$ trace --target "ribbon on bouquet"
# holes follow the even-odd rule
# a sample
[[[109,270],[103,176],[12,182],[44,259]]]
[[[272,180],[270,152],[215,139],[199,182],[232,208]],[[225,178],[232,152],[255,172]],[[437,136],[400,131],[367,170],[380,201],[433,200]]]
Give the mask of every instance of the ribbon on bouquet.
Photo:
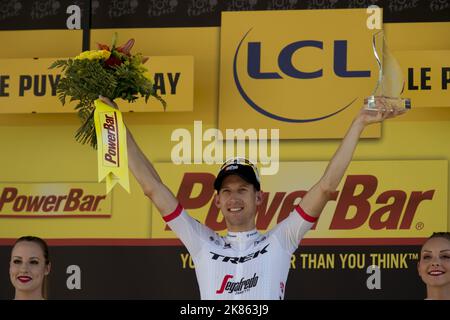
[[[120,111],[106,104],[98,98],[95,102],[94,121],[97,139],[98,176],[98,181],[101,182],[106,178],[106,182],[107,194],[116,184],[120,184],[126,191],[130,192],[129,185],[128,162],[126,138],[126,129],[122,119],[122,115]]]

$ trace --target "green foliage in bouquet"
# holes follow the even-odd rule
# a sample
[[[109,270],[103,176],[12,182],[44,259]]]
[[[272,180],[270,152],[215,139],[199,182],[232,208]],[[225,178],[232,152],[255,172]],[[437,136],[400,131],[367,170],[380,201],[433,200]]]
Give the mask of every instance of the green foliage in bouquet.
[[[94,124],[94,101],[101,95],[107,97],[111,100],[118,98],[134,103],[140,96],[145,98],[146,103],[151,96],[160,101],[165,109],[166,103],[155,91],[152,81],[148,76],[147,69],[142,65],[149,59],[139,54],[133,55],[129,52],[134,44],[134,39],[130,39],[127,43],[120,47],[116,47],[117,34],[115,35],[111,49],[106,45],[98,44],[98,50],[85,51],[73,59],[55,61],[49,68],[62,68],[62,75],[57,86],[57,93],[59,99],[64,106],[67,97],[70,97],[70,101],[79,101],[75,107],[82,122],[82,126],[77,131],[75,137],[78,142],[90,144],[93,148],[97,148],[96,134]]]

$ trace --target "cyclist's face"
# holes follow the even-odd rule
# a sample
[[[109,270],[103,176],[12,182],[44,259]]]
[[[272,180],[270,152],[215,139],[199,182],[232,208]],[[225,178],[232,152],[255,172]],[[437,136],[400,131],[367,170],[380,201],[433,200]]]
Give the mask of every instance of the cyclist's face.
[[[424,282],[429,286],[436,287],[450,287],[450,241],[444,238],[435,237],[428,240],[422,247],[420,260],[418,266],[419,274]]]
[[[255,222],[256,208],[261,202],[261,192],[255,190],[254,186],[236,175],[229,175],[224,180],[221,189],[215,197],[215,203],[217,207],[221,209],[226,221],[228,230],[236,232],[243,231],[248,231],[255,228]]]

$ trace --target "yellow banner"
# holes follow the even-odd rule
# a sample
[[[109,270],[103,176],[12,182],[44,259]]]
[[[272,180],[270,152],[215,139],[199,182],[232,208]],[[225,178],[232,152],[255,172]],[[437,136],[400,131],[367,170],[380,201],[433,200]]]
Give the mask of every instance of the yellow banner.
[[[121,112],[97,99],[95,103],[94,121],[97,138],[98,179],[99,182],[106,178],[106,191],[108,194],[116,184],[120,184],[126,191],[130,192],[128,169],[128,162],[126,128],[123,121]]]
[[[401,65],[405,79],[405,84],[403,97],[411,98],[412,108],[421,107],[450,107],[450,50],[438,50],[434,51],[423,50],[419,51],[401,51],[393,52],[393,54],[398,60]]]
[[[444,160],[419,160],[415,161],[358,161],[352,163],[337,190],[336,197],[328,202],[314,230],[309,231],[306,238],[411,238],[428,237],[432,232],[447,229],[447,195],[448,177],[447,172],[448,162]],[[258,208],[256,220],[257,229],[264,231],[269,230],[288,215],[304,194],[308,190],[320,179],[328,163],[324,162],[281,162],[278,174],[262,176],[263,204]],[[181,203],[193,217],[218,232],[223,233],[226,227],[223,217],[213,203],[214,192],[213,183],[218,167],[205,165],[187,166],[189,165],[176,166],[172,164],[161,163],[156,165],[157,170],[170,189],[174,191]],[[167,228],[157,209],[152,205],[152,238],[176,238],[173,232]]]
[[[372,49],[372,35],[379,30],[367,28],[371,17],[364,8],[343,10],[261,11],[255,12],[222,12],[219,123],[219,129],[236,128],[280,128],[280,139],[339,138],[344,136],[346,128],[362,106],[364,97],[369,96],[375,87],[378,75],[378,69]],[[380,137],[380,125],[367,127],[364,133],[364,137]]]
[[[103,184],[93,183],[75,183],[0,183],[0,217],[44,217],[48,218],[53,217],[109,217],[112,213],[112,197],[104,193],[104,188]]]
[[[0,59],[0,113],[69,113],[74,112],[75,101],[62,106],[58,99],[56,90],[60,75],[57,70],[49,70],[48,68],[57,58],[49,59]],[[150,71],[150,78],[153,79],[156,91],[167,103],[166,112],[193,111],[193,56],[151,56],[145,65]],[[144,99],[140,98],[135,103],[130,103],[120,100],[118,102],[122,111],[145,112],[160,112],[164,111],[159,101],[153,98],[149,99],[147,105]]]

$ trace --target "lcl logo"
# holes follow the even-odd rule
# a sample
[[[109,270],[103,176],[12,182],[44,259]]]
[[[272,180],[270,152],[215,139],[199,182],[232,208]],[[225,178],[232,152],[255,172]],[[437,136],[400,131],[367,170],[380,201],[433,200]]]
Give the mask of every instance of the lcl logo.
[[[289,44],[280,50],[277,63],[279,70],[261,72],[261,42],[248,42],[247,59],[247,74],[250,78],[262,81],[265,80],[271,80],[284,79],[284,77],[288,77],[305,80],[323,77],[323,69],[306,72],[298,69],[292,62],[293,57],[296,52],[305,48],[314,48],[318,50],[324,50],[322,41],[314,40],[301,40]],[[349,107],[357,98],[332,113],[313,118],[301,119],[289,118],[272,113],[265,108],[257,104],[246,92],[239,77],[237,61],[240,50],[244,41],[252,29],[250,29],[241,40],[236,50],[233,61],[233,76],[237,89],[244,100],[254,109],[258,112],[268,117],[281,121],[295,123],[301,123],[317,121],[328,118],[337,114]],[[348,50],[347,40],[334,40],[333,69],[336,76],[343,78],[370,78],[371,74],[370,70],[348,70],[347,64]]]

